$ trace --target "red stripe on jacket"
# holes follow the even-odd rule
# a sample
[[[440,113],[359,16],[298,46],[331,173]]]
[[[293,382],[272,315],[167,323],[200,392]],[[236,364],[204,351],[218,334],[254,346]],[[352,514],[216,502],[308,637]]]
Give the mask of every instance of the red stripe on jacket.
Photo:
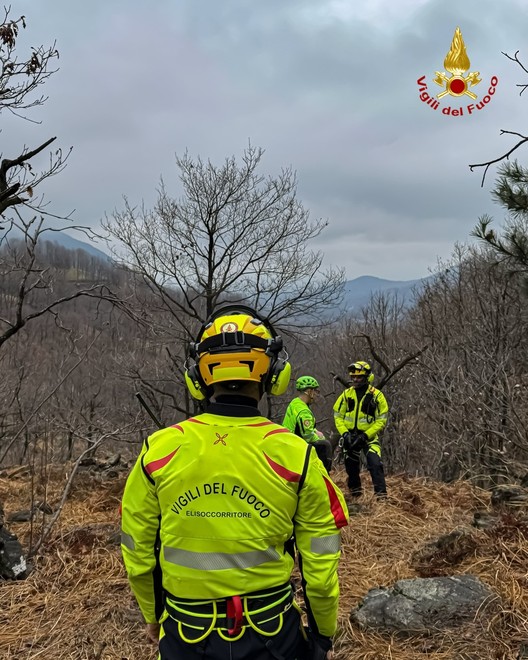
[[[290,482],[299,482],[301,478],[301,474],[296,473],[275,462],[268,456],[264,453],[265,458],[270,466],[277,474],[285,479]]]
[[[284,428],[280,428],[271,431],[265,434],[264,439],[271,435],[279,433],[291,433],[288,429]]]
[[[168,455],[164,457],[151,462],[145,465],[145,470],[149,475],[165,466],[173,457],[176,454],[180,447],[178,447],[172,452]]]
[[[331,511],[335,522],[338,529],[343,527],[347,525],[347,521],[346,516],[338,497],[335,489],[333,485],[330,480],[323,476],[330,500]]]

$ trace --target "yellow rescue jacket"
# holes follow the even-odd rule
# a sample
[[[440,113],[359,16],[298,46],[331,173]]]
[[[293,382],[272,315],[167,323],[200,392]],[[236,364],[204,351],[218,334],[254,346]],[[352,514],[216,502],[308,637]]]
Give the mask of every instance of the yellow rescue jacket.
[[[338,398],[333,406],[335,427],[342,436],[346,431],[356,430],[365,431],[369,443],[376,443],[380,432],[385,428],[388,420],[389,407],[386,399],[381,391],[369,385],[359,400],[355,388],[351,387],[345,390]]]
[[[282,585],[290,579],[294,561],[286,546],[293,533],[301,561],[309,617],[323,636],[333,636],[336,628],[339,591],[337,569],[340,552],[340,528],[347,524],[348,514],[342,493],[332,482],[314,451],[304,440],[260,415],[241,417],[208,412],[157,432],[148,438],[127,481],[122,502],[122,551],[131,586],[146,621],[156,622],[154,578],[158,554],[163,578],[163,588],[175,597],[195,599],[220,599]],[[223,412],[237,407],[214,404],[209,409]],[[258,412],[256,408],[241,406],[243,414]]]

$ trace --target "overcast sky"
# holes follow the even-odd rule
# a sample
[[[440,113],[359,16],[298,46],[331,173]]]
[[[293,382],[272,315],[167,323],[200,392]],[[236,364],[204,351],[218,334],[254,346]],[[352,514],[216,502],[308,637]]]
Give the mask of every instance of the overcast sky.
[[[499,135],[499,129],[527,132],[528,97],[520,97],[516,83],[528,82],[528,75],[500,53],[517,51],[528,65],[528,3],[524,0],[183,0],[114,0],[12,2],[12,15],[25,14],[28,25],[19,46],[58,43],[60,69],[43,89],[50,96],[46,105],[31,114],[43,124],[29,124],[3,116],[2,150],[5,156],[25,143],[32,148],[54,134],[62,148],[75,147],[66,171],[44,185],[56,211],[65,213],[74,208],[77,223],[97,226],[103,215],[121,207],[124,194],[134,203],[152,204],[161,175],[171,193],[179,194],[175,153],[189,152],[220,164],[227,155],[240,155],[249,142],[266,150],[260,171],[275,174],[285,165],[297,171],[299,198],[314,216],[330,222],[316,247],[324,251],[326,263],[345,267],[349,279],[368,274],[397,281],[424,277],[452,252],[455,242],[466,242],[479,216],[489,212],[500,224],[505,212],[489,198],[496,170],[491,170],[482,189],[480,171],[471,174],[467,164],[489,160],[513,147],[513,138]],[[424,75],[432,95],[442,91],[433,81],[436,71],[442,71],[456,26],[461,29],[472,71],[479,71],[483,82],[472,88],[479,98],[444,96],[437,111],[420,101],[417,79]],[[466,106],[482,100],[493,76],[499,78],[496,93],[481,111],[458,117],[441,115],[442,108]],[[528,150],[519,156],[528,161]]]

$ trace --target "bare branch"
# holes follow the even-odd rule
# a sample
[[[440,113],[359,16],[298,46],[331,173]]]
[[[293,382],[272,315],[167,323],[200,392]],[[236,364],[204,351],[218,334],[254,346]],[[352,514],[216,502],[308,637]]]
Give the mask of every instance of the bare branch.
[[[407,356],[402,360],[391,370],[389,374],[382,378],[378,385],[379,390],[392,378],[402,369],[408,364],[417,358],[425,352],[429,348],[428,344],[419,350]]]
[[[110,438],[115,437],[124,432],[123,428],[118,430],[104,434],[94,442],[90,442],[89,446],[78,457],[74,464],[62,493],[58,506],[40,535],[40,537],[32,549],[29,556],[31,557],[35,555],[47,539],[60,515],[68,498],[75,477],[83,459],[88,455],[94,453],[97,449],[101,445]]]
[[[514,55],[513,57],[506,53],[502,51],[501,50],[502,54],[512,61],[516,62],[521,68],[524,72],[528,74],[528,70],[519,59],[518,56],[519,50],[517,50]],[[528,84],[517,84],[516,86],[521,88],[520,95],[528,88]]]
[[[474,171],[474,168],[478,168],[485,167],[481,183],[481,187],[483,187],[486,175],[488,170],[491,165],[499,162],[505,159],[509,159],[510,155],[521,146],[527,142],[528,142],[528,136],[525,136],[517,132],[501,129],[500,134],[502,135],[506,134],[515,135],[522,138],[514,147],[504,154],[495,159],[482,163],[469,165],[470,171]]]
[[[381,357],[374,347],[373,342],[370,336],[364,333],[360,333],[358,336],[365,338],[369,346],[369,350],[374,358],[383,368],[386,373],[390,373],[391,369],[387,364]]]
[[[31,420],[44,405],[44,404],[50,400],[64,383],[76,369],[80,366],[100,335],[100,332],[91,342],[77,361],[55,385],[51,391],[46,395],[34,409],[23,424],[18,430],[5,449],[0,461],[1,465],[13,445],[25,430]]]

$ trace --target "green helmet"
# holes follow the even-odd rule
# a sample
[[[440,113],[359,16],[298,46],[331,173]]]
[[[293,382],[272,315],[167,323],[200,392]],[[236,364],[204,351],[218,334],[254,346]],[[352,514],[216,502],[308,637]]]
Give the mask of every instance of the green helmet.
[[[319,384],[317,380],[310,376],[302,376],[297,379],[296,384],[296,389],[299,391],[304,391],[308,389],[314,389],[319,388]]]

